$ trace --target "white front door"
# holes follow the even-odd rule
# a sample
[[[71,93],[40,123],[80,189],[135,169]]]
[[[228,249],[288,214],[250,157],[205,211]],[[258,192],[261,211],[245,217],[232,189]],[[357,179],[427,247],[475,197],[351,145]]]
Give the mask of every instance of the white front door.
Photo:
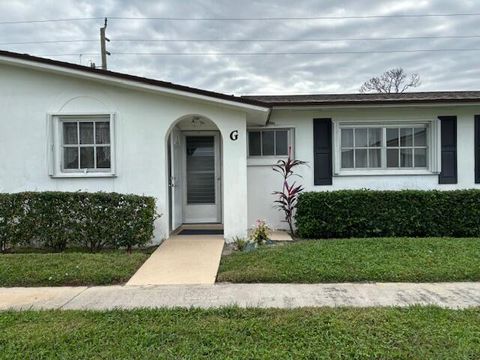
[[[221,196],[220,141],[218,132],[200,132],[192,133],[184,132],[184,177],[185,181],[184,188],[184,223],[216,223],[221,222]]]

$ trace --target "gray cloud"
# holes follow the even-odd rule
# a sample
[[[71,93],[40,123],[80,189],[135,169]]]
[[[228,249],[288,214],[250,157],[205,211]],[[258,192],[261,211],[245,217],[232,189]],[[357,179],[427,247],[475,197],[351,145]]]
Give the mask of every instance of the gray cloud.
[[[476,60],[480,52],[436,52],[368,54],[278,55],[272,56],[150,56],[114,54],[125,52],[306,52],[410,50],[419,49],[480,48],[478,39],[429,39],[374,41],[296,42],[122,42],[119,39],[315,39],[383,37],[480,35],[477,26],[479,16],[460,17],[348,19],[340,20],[252,21],[198,21],[110,20],[107,32],[112,41],[108,46],[113,55],[109,59],[109,69],[232,94],[311,93],[356,92],[363,81],[392,67],[401,66],[409,72],[418,72],[422,78],[422,85],[419,90],[447,90],[478,89],[477,81],[480,71]],[[297,17],[320,16],[383,15],[413,13],[463,13],[480,12],[478,1],[468,0],[408,0],[386,1],[364,0],[341,1],[329,0],[302,0],[293,1],[266,0],[236,1],[232,0],[162,1],[140,1],[48,0],[0,0],[0,21],[110,16],[115,17]],[[18,45],[1,45],[2,49],[37,55],[99,53],[98,34],[102,20],[31,24],[1,25],[0,42],[87,39],[96,40],[92,42]],[[57,59],[78,63],[81,57],[77,56],[48,56]],[[100,63],[98,55],[82,55],[81,63],[87,65],[89,60]]]

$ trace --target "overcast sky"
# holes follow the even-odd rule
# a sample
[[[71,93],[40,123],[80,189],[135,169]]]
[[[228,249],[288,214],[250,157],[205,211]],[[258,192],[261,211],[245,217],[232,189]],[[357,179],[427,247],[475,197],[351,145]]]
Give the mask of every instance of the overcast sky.
[[[422,52],[399,53],[271,55],[251,56],[242,55],[182,56],[122,55],[117,53],[214,52],[304,52],[372,51],[426,49],[480,49],[480,38],[455,38],[361,41],[344,40],[323,42],[120,42],[126,39],[149,40],[159,39],[178,40],[194,39],[241,40],[264,39],[298,40],[438,36],[480,36],[480,16],[465,16],[410,18],[373,18],[365,19],[246,21],[235,20],[223,21],[174,21],[109,19],[107,35],[111,40],[107,48],[113,53],[108,59],[108,69],[236,95],[249,94],[333,93],[357,92],[363,81],[392,67],[403,67],[406,71],[419,73],[423,82],[418,91],[441,90],[479,90],[480,70],[479,61],[480,51]],[[334,0],[241,0],[152,1],[108,0],[0,0],[0,22],[8,21],[97,17],[242,18],[300,17],[331,16],[340,17],[374,15],[480,13],[480,0],[401,0],[387,1],[365,0],[340,1]],[[0,49],[48,57],[88,65],[90,61],[100,64],[98,34],[103,21],[97,20],[0,25]],[[4,43],[53,40],[96,40],[88,42],[13,45]],[[53,56],[53,55],[81,53],[90,55]]]

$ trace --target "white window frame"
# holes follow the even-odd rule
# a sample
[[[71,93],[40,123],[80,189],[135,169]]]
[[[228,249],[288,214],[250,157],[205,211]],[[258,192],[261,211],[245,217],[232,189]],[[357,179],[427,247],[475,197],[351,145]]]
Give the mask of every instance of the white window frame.
[[[115,124],[115,113],[69,113],[67,114],[48,114],[49,130],[49,150],[50,154],[49,175],[55,178],[79,178],[112,177],[116,176],[116,171]],[[63,169],[63,122],[91,122],[100,119],[104,119],[110,121],[110,153],[111,167],[108,169]]]
[[[385,175],[435,175],[440,173],[440,121],[437,119],[430,119],[426,120],[408,121],[402,120],[394,121],[390,120],[380,121],[355,122],[349,121],[333,121],[332,137],[334,142],[334,176],[341,176]],[[348,128],[410,128],[421,127],[427,129],[427,159],[426,167],[418,168],[386,168],[386,147],[385,130],[382,130],[382,143],[381,168],[355,168],[349,169],[341,167],[341,129]]]
[[[293,153],[293,128],[287,127],[269,127],[267,128],[247,128],[247,156],[250,158],[277,158],[275,159],[282,158],[287,158],[289,154],[285,155],[250,155],[249,146],[250,132],[259,132],[274,131],[272,132],[279,131],[287,131],[287,137],[288,141],[287,150],[290,146]],[[276,149],[276,136],[274,136],[274,149]]]
[[[287,147],[290,147],[291,151],[291,156],[294,157],[295,149],[295,128],[292,126],[271,126],[267,127],[251,127],[247,128],[246,144],[247,160],[247,166],[268,166],[275,165],[277,161],[283,159],[287,159],[289,155],[254,155],[250,156],[249,149],[249,133],[257,131],[282,130],[286,130],[288,133],[288,142]]]

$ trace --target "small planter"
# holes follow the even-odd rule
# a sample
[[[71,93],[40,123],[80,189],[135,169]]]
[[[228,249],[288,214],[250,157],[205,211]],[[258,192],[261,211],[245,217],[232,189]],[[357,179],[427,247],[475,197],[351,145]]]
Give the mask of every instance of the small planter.
[[[275,242],[269,239],[267,239],[263,244],[259,245],[254,242],[249,242],[245,247],[243,250],[245,252],[251,252],[256,250],[260,247],[267,246],[274,246],[276,245]]]
[[[256,250],[257,248],[257,244],[253,242],[248,242],[245,246],[243,250],[245,252],[251,252]]]

